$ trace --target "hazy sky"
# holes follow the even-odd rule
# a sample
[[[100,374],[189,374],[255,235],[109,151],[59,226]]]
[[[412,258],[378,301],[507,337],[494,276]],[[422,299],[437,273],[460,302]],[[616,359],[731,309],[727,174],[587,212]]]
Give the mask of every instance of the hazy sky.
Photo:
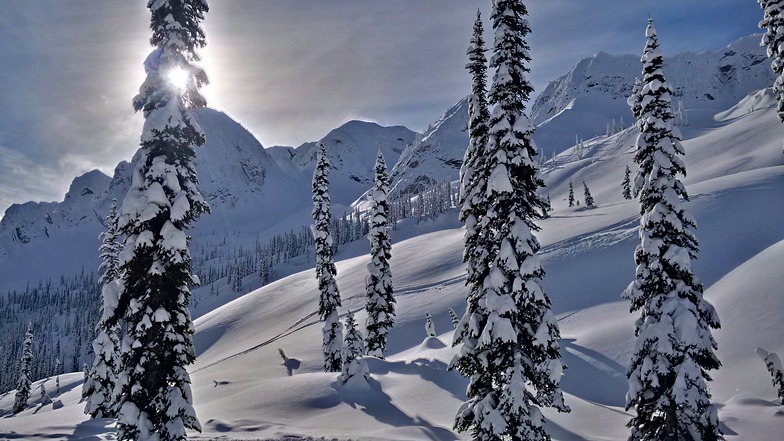
[[[255,134],[265,146],[294,145],[321,138],[330,130],[353,118],[422,130],[469,91],[465,53],[477,7],[489,20],[490,0],[213,0],[204,25],[209,45],[200,52],[212,84],[203,89],[210,106],[225,111]],[[110,175],[118,161],[129,158],[137,148],[142,116],[133,112],[130,103],[143,79],[142,62],[149,51],[149,17],[145,0],[1,0],[0,21],[0,213],[12,203],[34,200],[61,200],[72,178],[97,167]],[[664,55],[719,48],[739,37],[755,33],[762,14],[755,0],[529,0],[532,80],[537,92],[581,59],[598,51],[639,54],[644,46],[644,28],[649,14],[655,18]]]

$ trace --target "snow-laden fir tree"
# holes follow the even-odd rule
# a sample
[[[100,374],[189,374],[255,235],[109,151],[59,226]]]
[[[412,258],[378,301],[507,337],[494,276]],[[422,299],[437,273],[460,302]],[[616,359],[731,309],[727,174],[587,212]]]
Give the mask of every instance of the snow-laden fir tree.
[[[768,56],[771,60],[771,66],[776,78],[773,85],[773,91],[776,95],[778,100],[778,114],[780,119],[784,122],[784,0],[757,0],[764,12],[764,18],[759,23],[759,27],[765,31],[760,44],[762,46],[766,46]]]
[[[56,376],[56,394],[59,395],[60,393],[60,381],[59,376],[61,372],[62,367],[62,363],[60,359],[56,357],[55,362],[55,370],[54,372]]]
[[[536,167],[537,150],[531,138],[534,128],[524,113],[525,103],[533,89],[526,76],[530,59],[525,38],[529,31],[526,6],[519,0],[497,0],[493,2],[492,14],[495,42],[491,66],[496,69],[490,94],[490,104],[496,104],[489,123],[489,134],[485,154],[488,177],[484,198],[491,201],[482,220],[479,238],[491,259],[489,273],[484,279],[476,310],[467,310],[465,319],[468,336],[450,365],[469,378],[468,399],[458,410],[455,426],[460,431],[470,430],[477,440],[535,440],[550,439],[544,428],[540,406],[567,411],[559,384],[563,367],[558,344],[559,333],[555,317],[550,310],[550,301],[539,284],[544,272],[536,254],[541,246],[531,232],[538,230],[534,220],[539,219],[546,203],[537,194],[543,182]]]
[[[431,314],[427,311],[426,316],[425,330],[428,337],[436,337],[437,335],[434,323],[433,322]]]
[[[467,277],[466,282],[468,289],[466,311],[454,334],[453,345],[461,344],[472,347],[476,346],[478,337],[470,331],[468,325],[473,314],[483,315],[480,304],[483,281],[487,275],[490,259],[487,241],[481,239],[481,223],[489,202],[485,197],[488,175],[485,152],[489,130],[489,114],[486,83],[487,69],[486,49],[483,37],[483,25],[480,12],[478,11],[467,53],[469,61],[466,67],[471,76],[472,88],[469,98],[469,118],[468,129],[469,141],[460,172],[460,191],[459,195],[461,207],[459,217],[465,226],[463,260],[466,264]]]
[[[122,248],[118,221],[118,217],[116,199],[113,199],[111,204],[110,211],[106,219],[106,230],[99,235],[102,242],[99,251],[102,262],[99,267],[99,284],[103,285],[121,278],[120,259],[120,252]]]
[[[583,181],[585,203],[588,208],[595,208],[594,203],[594,201],[589,189],[585,181]]]
[[[575,199],[573,185],[572,181],[570,179],[569,183],[569,187],[568,198],[569,207],[573,207],[575,204]]]
[[[542,212],[542,218],[546,218],[545,219],[550,217],[550,212],[554,210],[553,209],[551,203],[550,195],[548,192],[545,196],[544,200],[545,206]]]
[[[757,348],[756,353],[763,361],[765,364],[767,369],[771,376],[773,386],[777,388],[777,394],[780,401],[784,406],[784,368],[778,355],[775,353],[768,352],[761,348]]]
[[[363,357],[365,350],[365,345],[361,331],[359,331],[353,315],[349,310],[346,317],[346,333],[342,348],[342,366],[341,373],[339,377],[341,384],[346,384],[350,381],[353,383],[358,381],[367,382],[370,372],[366,362]]]
[[[100,320],[96,328],[96,336],[92,343],[93,350],[95,355],[92,365],[83,384],[82,395],[85,401],[84,413],[89,415],[93,418],[116,418],[118,413],[118,400],[117,377],[123,367],[118,319],[114,316],[122,286],[122,280],[116,279],[103,284],[102,289],[102,311]]]
[[[688,200],[687,191],[677,175],[685,176],[686,171],[682,157],[685,153],[673,121],[671,90],[662,71],[663,60],[653,23],[650,19],[646,30],[647,42],[642,58],[643,70],[640,117],[636,122],[640,133],[637,139],[635,161],[639,166],[633,190],[640,200],[640,245],[635,249],[636,277],[622,295],[631,302],[631,310],[641,313],[635,324],[636,345],[626,373],[629,381],[626,407],[637,412],[628,424],[631,429],[630,440],[722,440],[716,408],[712,405],[708,389],[709,371],[720,366],[711,329],[719,328],[719,320],[715,310],[703,297],[703,287],[692,272],[691,263],[698,251],[698,242],[692,231],[696,222],[687,212],[682,200]]]
[[[631,181],[631,171],[628,164],[625,169],[624,176],[622,183],[622,193],[624,198],[628,200],[632,200]]]
[[[27,401],[31,393],[31,385],[32,381],[31,374],[31,370],[33,359],[33,343],[32,324],[29,322],[23,343],[22,354],[19,364],[19,375],[16,386],[16,391],[14,405],[12,411],[16,413],[20,412],[27,407]]]
[[[460,319],[452,308],[448,308],[448,312],[450,317],[450,320],[453,325],[454,328],[456,329],[460,322]]]
[[[116,201],[113,199],[110,211],[106,219],[106,230],[100,236],[102,243],[99,249],[102,262],[99,268],[100,275],[99,282],[102,286],[102,313],[95,330],[95,338],[91,344],[95,355],[87,379],[82,386],[82,396],[85,401],[85,413],[94,418],[113,418],[117,416],[116,378],[122,364],[120,346],[120,320],[114,316],[121,287],[121,273],[119,261],[120,245]]]
[[[316,274],[320,294],[319,305],[319,315],[324,324],[322,331],[323,337],[323,344],[324,368],[325,372],[340,372],[342,363],[341,353],[343,343],[342,326],[339,319],[338,309],[341,305],[340,295],[335,277],[336,269],[332,256],[333,248],[333,240],[330,230],[331,219],[330,206],[330,198],[328,190],[330,165],[324,144],[320,142],[317,147],[317,159],[312,181],[312,195],[313,205],[312,214],[314,222],[311,228],[315,244],[316,266]]]
[[[189,375],[186,369],[195,359],[192,338],[194,329],[189,310],[190,287],[199,281],[191,272],[191,259],[186,231],[190,223],[201,214],[209,211],[209,207],[197,188],[198,180],[193,164],[195,146],[204,145],[205,135],[192,116],[192,109],[205,106],[206,102],[198,89],[207,82],[206,73],[194,63],[201,60],[196,51],[207,44],[201,23],[208,8],[206,0],[156,0],[147,3],[151,13],[152,44],[154,48],[144,62],[146,78],[133,102],[135,110],[144,112],[144,121],[139,158],[135,166],[131,186],[120,208],[119,227],[126,238],[121,256],[123,283],[115,316],[123,316],[128,330],[124,343],[123,368],[118,378],[119,398],[118,439],[173,440],[186,439],[186,429],[201,430],[194,409]]]
[[[368,355],[382,358],[387,345],[387,335],[394,324],[395,312],[395,300],[393,296],[392,278],[390,269],[391,245],[388,230],[389,203],[387,197],[389,189],[387,168],[379,145],[374,171],[375,177],[375,184],[369,193],[370,209],[370,230],[369,235],[371,260],[367,267],[369,274],[366,280],[366,291],[367,295],[366,306],[367,315],[366,324],[367,336],[365,342]]]

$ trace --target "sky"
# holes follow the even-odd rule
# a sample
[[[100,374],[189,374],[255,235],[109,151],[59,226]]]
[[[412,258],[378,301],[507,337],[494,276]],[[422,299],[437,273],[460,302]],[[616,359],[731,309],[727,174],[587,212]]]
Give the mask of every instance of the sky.
[[[299,144],[319,139],[348,120],[359,119],[421,131],[470,90],[465,53],[478,7],[484,17],[488,46],[492,46],[489,18],[491,0],[212,0],[204,25],[208,44],[200,53],[211,82],[203,91],[209,106],[226,112],[254,134],[264,146]],[[0,27],[0,214],[12,203],[61,200],[73,178],[97,167],[110,176],[117,162],[130,159],[137,148],[143,115],[132,112],[131,101],[143,79],[142,62],[150,50],[149,13],[144,0],[1,0]],[[531,79],[537,92],[543,90],[547,82],[567,72],[576,62],[599,51],[638,54],[644,46],[644,29],[649,15],[655,19],[663,53],[671,55],[679,52],[717,49],[742,36],[755,33],[763,12],[753,0],[529,0]]]

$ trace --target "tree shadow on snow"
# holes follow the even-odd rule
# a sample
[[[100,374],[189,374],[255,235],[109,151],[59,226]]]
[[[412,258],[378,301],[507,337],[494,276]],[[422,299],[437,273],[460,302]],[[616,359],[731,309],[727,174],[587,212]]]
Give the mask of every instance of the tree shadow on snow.
[[[455,371],[447,371],[447,364],[439,360],[419,358],[409,362],[401,361],[390,361],[377,359],[368,357],[366,359],[372,373],[376,374],[385,375],[391,372],[404,375],[417,375],[424,380],[432,383],[449,393],[458,400],[463,401],[466,399],[466,390],[468,383],[467,379]]]
[[[383,392],[379,383],[371,378],[367,384],[359,387],[355,385],[347,387],[337,382],[333,383],[332,387],[337,391],[342,401],[354,408],[358,408],[381,423],[389,426],[398,427],[410,426],[419,428],[428,439],[439,441],[450,441],[457,440],[456,435],[446,428],[435,426],[427,420],[417,416],[413,417],[405,413],[392,403],[390,396]]]
[[[65,439],[69,441],[95,441],[104,440],[106,434],[115,432],[115,419],[100,418],[98,419],[89,419],[78,424],[75,428],[73,434],[67,436]]]
[[[568,367],[565,371],[560,385],[564,391],[588,401],[609,406],[624,407],[627,388],[627,381],[624,367],[608,357],[596,351],[575,344],[573,339],[561,339],[562,359]]]

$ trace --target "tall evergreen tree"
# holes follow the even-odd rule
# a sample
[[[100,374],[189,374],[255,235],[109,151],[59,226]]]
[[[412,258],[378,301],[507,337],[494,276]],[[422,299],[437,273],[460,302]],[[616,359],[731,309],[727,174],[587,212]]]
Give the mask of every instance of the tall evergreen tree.
[[[569,183],[569,187],[568,198],[569,207],[573,207],[575,204],[575,199],[573,185],[572,181],[570,179]]]
[[[469,142],[460,172],[460,201],[461,207],[459,218],[465,225],[463,261],[467,264],[467,278],[466,283],[469,288],[467,296],[467,309],[454,335],[454,345],[462,343],[469,346],[475,346],[478,338],[469,331],[470,316],[475,313],[480,314],[483,280],[487,276],[490,257],[486,242],[480,239],[481,220],[486,212],[488,203],[485,196],[488,177],[486,148],[489,130],[489,113],[486,82],[487,70],[486,48],[483,36],[484,31],[480,11],[477,15],[473,28],[473,33],[467,52],[469,61],[466,67],[472,78],[472,89],[469,99],[469,122],[468,126]]]
[[[369,195],[370,203],[370,230],[369,234],[371,262],[367,266],[369,273],[366,283],[367,300],[366,305],[367,317],[366,321],[367,337],[365,341],[368,355],[382,358],[386,347],[388,331],[394,326],[395,310],[390,264],[391,252],[391,244],[388,231],[388,217],[390,210],[387,198],[389,189],[387,168],[379,145],[376,163],[374,168],[375,178],[375,184]]]
[[[106,231],[101,234],[102,243],[100,249],[102,262],[99,271],[101,275],[99,282],[102,286],[102,294],[101,317],[95,329],[95,337],[93,344],[94,360],[86,379],[82,386],[82,396],[85,401],[84,413],[88,414],[93,418],[117,418],[117,400],[115,388],[118,373],[122,364],[120,349],[120,321],[114,315],[122,285],[121,283],[119,230],[117,222],[117,202],[112,199],[112,206],[106,219]]]
[[[82,395],[85,400],[85,413],[94,418],[113,418],[117,416],[116,378],[122,364],[120,346],[120,320],[114,316],[121,287],[120,281],[121,275],[119,260],[120,249],[116,201],[113,200],[107,219],[106,231],[101,234],[102,244],[99,250],[102,262],[99,268],[100,275],[99,282],[102,286],[102,313],[99,322],[96,326],[95,335],[92,345],[95,357],[87,378],[83,384]]]
[[[23,345],[22,356],[19,363],[19,376],[17,381],[15,399],[13,409],[13,413],[19,413],[27,407],[27,401],[31,393],[31,385],[32,381],[31,374],[31,368],[33,360],[33,343],[32,324],[29,322]]]
[[[757,0],[764,12],[764,18],[759,23],[759,27],[765,31],[760,44],[767,47],[767,54],[771,61],[771,66],[776,78],[773,85],[773,91],[777,95],[778,103],[778,115],[782,122],[784,122],[784,0]]]
[[[314,237],[316,258],[316,274],[320,293],[319,308],[319,315],[324,324],[322,331],[323,337],[323,344],[324,368],[325,372],[340,372],[342,363],[341,355],[343,338],[342,331],[342,326],[339,319],[338,309],[341,305],[340,295],[335,277],[337,272],[332,258],[333,240],[330,230],[331,221],[330,204],[330,198],[328,190],[328,177],[330,165],[324,144],[320,142],[317,148],[317,161],[312,180],[312,195],[313,205],[312,214],[314,222],[311,228]]]
[[[630,180],[631,172],[629,167],[630,166],[626,165],[624,177],[622,184],[623,193],[623,197],[628,200],[632,200],[631,183],[631,178]]]
[[[198,181],[192,161],[195,156],[194,147],[205,143],[205,135],[192,116],[192,109],[205,106],[206,102],[198,89],[207,82],[206,73],[195,64],[200,58],[196,51],[207,43],[201,23],[208,8],[206,0],[159,0],[147,2],[151,13],[152,44],[154,48],[144,63],[146,78],[133,102],[135,110],[143,112],[145,120],[141,140],[141,153],[135,168],[133,181],[120,210],[119,227],[126,238],[122,255],[123,287],[115,317],[123,316],[127,324],[127,351],[123,353],[123,371],[118,378],[119,395],[118,436],[120,440],[141,439],[180,440],[186,438],[186,429],[201,429],[195,413],[187,366],[195,360],[192,338],[194,330],[188,306],[191,286],[198,281],[191,273],[191,259],[186,231],[190,223],[201,214],[210,210],[197,188]]]
[[[471,311],[470,299],[465,319],[468,335],[451,365],[469,378],[468,401],[458,410],[455,427],[459,430],[472,430],[474,439],[542,440],[550,438],[544,429],[540,405],[567,411],[559,385],[562,368],[558,343],[559,331],[547,297],[539,284],[544,272],[536,255],[540,247],[532,232],[539,229],[533,221],[540,218],[546,203],[537,194],[543,184],[536,167],[537,150],[531,138],[534,128],[524,113],[525,103],[533,89],[526,77],[529,48],[525,38],[529,32],[526,6],[519,0],[495,0],[492,13],[495,42],[491,66],[496,69],[489,102],[496,105],[489,123],[489,135],[484,157],[489,175],[485,197],[489,200],[479,236],[490,258],[489,273],[484,279],[476,310]]]
[[[586,203],[587,208],[595,208],[594,203],[594,201],[590,191],[585,181],[583,181],[584,191],[585,205]]]
[[[120,280],[113,280],[104,284],[102,288],[102,314],[96,329],[96,336],[92,343],[95,356],[91,367],[83,384],[82,395],[85,400],[85,407],[84,412],[94,418],[116,418],[119,410],[117,406],[119,401],[116,395],[119,391],[115,389],[117,382],[117,377],[122,367],[119,325],[114,315],[122,285]]]
[[[99,249],[100,256],[102,261],[99,267],[99,284],[104,285],[114,280],[120,279],[121,275],[120,264],[120,254],[121,248],[116,199],[113,199],[109,214],[106,219],[106,230],[100,234],[102,243]]]
[[[634,193],[639,195],[641,220],[640,231],[641,244],[635,249],[636,277],[624,292],[623,297],[631,301],[631,310],[641,312],[635,325],[636,345],[626,373],[629,381],[626,408],[635,408],[636,414],[627,425],[632,429],[630,440],[722,440],[716,408],[711,404],[707,383],[710,379],[707,371],[718,368],[721,364],[715,354],[716,344],[710,331],[719,327],[719,320],[715,310],[703,297],[703,287],[692,273],[691,261],[696,258],[699,243],[691,231],[695,226],[695,221],[687,212],[680,199],[688,200],[687,191],[677,176],[687,173],[682,157],[685,153],[673,122],[671,89],[663,74],[663,61],[653,21],[649,20],[646,31],[647,43],[641,60],[643,64],[643,80],[640,116],[636,124],[641,133],[637,142],[635,160],[639,167],[634,183]]]
[[[362,335],[358,328],[353,315],[349,310],[346,317],[346,333],[342,348],[342,367],[339,379],[342,384],[346,384],[350,381],[368,380],[370,372],[366,362],[363,357],[365,346]]]

